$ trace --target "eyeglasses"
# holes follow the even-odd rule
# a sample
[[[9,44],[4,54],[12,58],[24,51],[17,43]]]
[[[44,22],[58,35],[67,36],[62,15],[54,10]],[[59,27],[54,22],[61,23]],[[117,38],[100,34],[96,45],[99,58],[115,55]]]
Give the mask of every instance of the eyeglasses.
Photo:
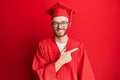
[[[68,22],[67,21],[63,21],[61,22],[52,22],[52,26],[54,27],[58,27],[60,24],[62,27],[66,27],[68,24]]]

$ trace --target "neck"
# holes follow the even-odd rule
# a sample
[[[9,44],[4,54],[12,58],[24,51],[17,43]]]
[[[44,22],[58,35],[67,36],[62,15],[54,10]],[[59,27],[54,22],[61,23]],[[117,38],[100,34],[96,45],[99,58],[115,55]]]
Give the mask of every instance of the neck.
[[[64,35],[66,36],[60,37],[55,36],[55,41],[60,43],[64,43],[68,41],[68,35]]]

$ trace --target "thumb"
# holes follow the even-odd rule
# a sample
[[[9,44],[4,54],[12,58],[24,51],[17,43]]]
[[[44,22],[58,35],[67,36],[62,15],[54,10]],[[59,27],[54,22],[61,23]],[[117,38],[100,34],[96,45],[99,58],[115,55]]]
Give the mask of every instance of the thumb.
[[[66,47],[61,51],[61,55],[62,54],[66,51]]]

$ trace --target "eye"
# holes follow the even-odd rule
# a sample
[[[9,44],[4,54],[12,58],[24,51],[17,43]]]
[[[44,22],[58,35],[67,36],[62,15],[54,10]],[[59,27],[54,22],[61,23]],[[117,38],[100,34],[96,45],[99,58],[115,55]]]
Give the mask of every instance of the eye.
[[[57,22],[52,22],[52,25],[57,25],[59,23]]]
[[[62,20],[61,24],[65,25],[69,23],[65,21],[63,21]]]

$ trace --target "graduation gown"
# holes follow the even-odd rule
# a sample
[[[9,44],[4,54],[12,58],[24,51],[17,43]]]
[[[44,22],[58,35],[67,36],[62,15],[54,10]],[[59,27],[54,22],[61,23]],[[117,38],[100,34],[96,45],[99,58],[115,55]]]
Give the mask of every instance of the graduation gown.
[[[40,80],[95,80],[95,78],[90,64],[86,53],[83,44],[71,38],[69,38],[67,43],[66,46],[66,51],[70,50],[77,47],[78,49],[79,47],[79,49],[71,54],[72,58],[72,61],[63,65],[56,73],[55,67],[55,63],[58,59],[60,56],[60,52],[56,43],[54,39],[55,38],[48,38],[50,39],[46,39],[39,42],[39,46],[35,55],[34,56],[32,67],[34,71],[37,75],[39,79]]]

